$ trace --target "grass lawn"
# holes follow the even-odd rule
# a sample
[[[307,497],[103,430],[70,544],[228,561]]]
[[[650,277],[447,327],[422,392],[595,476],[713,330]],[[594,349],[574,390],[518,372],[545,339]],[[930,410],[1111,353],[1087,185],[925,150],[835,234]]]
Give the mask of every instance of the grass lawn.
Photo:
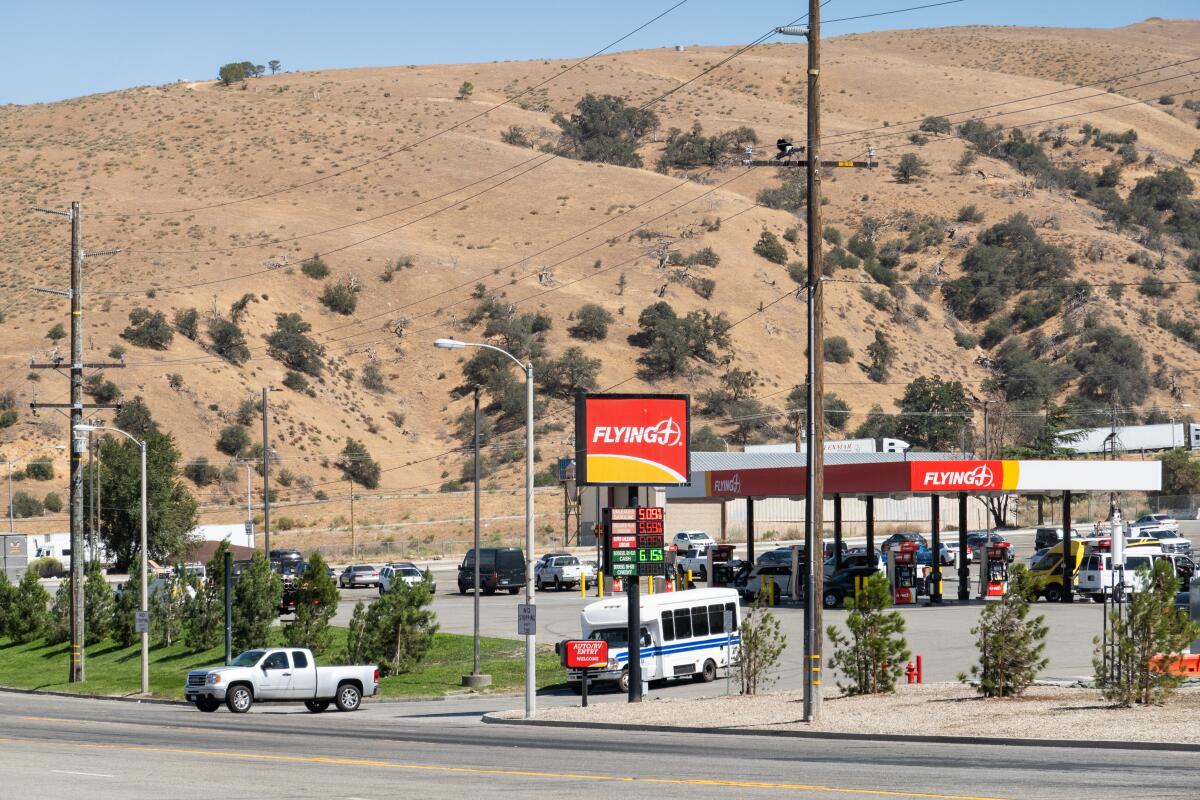
[[[42,641],[22,645],[0,638],[0,686],[109,695],[129,695],[138,693],[140,686],[140,646],[122,648],[109,641],[87,648],[86,683],[68,684],[68,644],[47,645]],[[470,636],[439,633],[424,661],[411,673],[384,678],[381,682],[381,697],[435,697],[461,689],[461,675],[471,672],[472,640]],[[223,647],[197,653],[189,653],[179,644],[168,647],[152,648],[150,652],[150,683],[152,696],[181,699],[186,672],[191,669],[223,664]],[[492,692],[517,691],[524,687],[524,641],[481,637],[481,670],[493,677]],[[553,652],[539,648],[538,667],[539,687],[561,683],[566,676]],[[345,636],[345,628],[335,628],[335,649],[339,649]]]

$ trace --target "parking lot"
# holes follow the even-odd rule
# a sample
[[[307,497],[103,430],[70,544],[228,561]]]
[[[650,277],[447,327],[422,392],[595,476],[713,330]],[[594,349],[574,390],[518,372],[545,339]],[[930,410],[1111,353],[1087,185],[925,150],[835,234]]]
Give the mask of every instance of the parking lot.
[[[962,606],[954,601],[958,587],[953,568],[944,568],[943,594],[948,599],[941,606],[928,606],[925,597],[920,605],[897,607],[905,619],[907,641],[913,654],[922,656],[925,681],[952,681],[975,662],[976,651],[970,631],[977,621],[981,606],[976,601]],[[1093,638],[1101,633],[1102,606],[1078,599],[1069,605],[1038,602],[1035,612],[1045,614],[1050,630],[1045,649],[1049,663],[1042,677],[1067,679],[1088,678],[1092,673]],[[538,636],[544,644],[580,636],[579,613],[586,604],[597,600],[594,588],[589,588],[587,598],[581,598],[578,590],[538,591]],[[429,565],[438,588],[433,605],[443,632],[471,634],[473,623],[473,595],[459,595],[455,582],[457,563],[440,562]],[[803,637],[803,609],[784,605],[775,609],[788,643],[777,684],[778,688],[800,688],[799,660]],[[517,604],[524,602],[523,593],[515,595],[501,592],[481,598],[481,633],[486,636],[517,638],[516,627]],[[335,624],[346,624],[358,599],[369,602],[377,596],[377,589],[343,590]],[[1032,552],[1032,531],[1009,535],[1016,551],[1016,563],[1024,563]],[[824,611],[825,624],[842,624],[848,612],[844,610]],[[781,544],[773,542],[761,544],[758,553]],[[957,540],[957,533],[948,533],[944,538]],[[972,576],[977,576],[978,565],[972,565]]]

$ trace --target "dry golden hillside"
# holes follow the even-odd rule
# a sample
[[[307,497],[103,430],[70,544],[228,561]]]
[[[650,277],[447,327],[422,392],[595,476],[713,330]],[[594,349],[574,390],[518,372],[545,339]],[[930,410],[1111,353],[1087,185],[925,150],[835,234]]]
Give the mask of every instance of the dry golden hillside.
[[[758,191],[779,184],[774,170],[745,170],[736,162],[692,170],[693,180],[653,171],[668,130],[700,124],[708,134],[750,125],[763,146],[804,131],[803,46],[772,43],[745,53],[654,105],[662,126],[643,143],[641,170],[553,157],[502,142],[502,133],[518,125],[537,143],[555,140],[554,111],[569,113],[584,93],[611,94],[646,103],[734,53],[735,47],[648,50],[596,58],[515,102],[460,124],[571,64],[563,61],[395,67],[274,75],[227,88],[208,80],[138,88],[51,104],[0,108],[0,288],[0,391],[13,390],[22,407],[18,423],[0,432],[5,453],[64,441],[66,420],[50,411],[31,417],[27,402],[66,400],[67,380],[51,372],[29,373],[28,361],[54,355],[47,331],[68,320],[65,301],[31,289],[67,283],[66,224],[26,209],[82,201],[86,248],[125,247],[124,253],[85,264],[85,360],[106,361],[114,344],[125,347],[126,368],[107,373],[127,398],[140,394],[188,458],[226,464],[214,443],[241,403],[286,375],[263,341],[280,312],[299,312],[327,350],[328,369],[310,393],[285,390],[272,397],[273,445],[297,481],[279,491],[308,525],[326,526],[347,512],[336,458],[347,435],[363,441],[385,470],[367,517],[373,524],[422,517],[424,505],[398,496],[433,492],[462,465],[449,431],[469,400],[452,392],[462,384],[461,357],[429,346],[438,335],[481,336],[484,328],[466,323],[479,282],[505,301],[549,316],[548,350],[555,356],[571,345],[571,315],[586,302],[600,303],[616,317],[606,341],[584,345],[603,364],[599,385],[697,392],[716,383],[721,368],[697,369],[689,380],[643,382],[630,344],[640,310],[662,298],[681,313],[705,308],[733,319],[731,363],[760,373],[759,396],[776,409],[803,375],[804,311],[785,268],[753,254],[759,234],[801,226],[791,258],[803,258],[802,222],[790,213],[755,206]],[[1058,140],[1053,161],[1098,173],[1115,154],[1084,142],[1084,122],[1107,132],[1137,131],[1137,160],[1123,169],[1118,190],[1124,196],[1139,178],[1178,165],[1199,180],[1197,116],[1183,101],[1200,99],[1200,60],[1200,43],[1200,22],[1154,20],[1120,29],[959,28],[861,34],[830,39],[823,54],[825,158],[859,158],[873,145],[882,168],[827,175],[825,221],[848,238],[870,217],[880,243],[903,237],[912,221],[935,217],[948,239],[904,256],[903,281],[953,279],[975,234],[1021,211],[1036,224],[1040,237],[1075,254],[1075,280],[1137,283],[1152,270],[1126,260],[1144,249],[1133,230],[1115,231],[1095,206],[985,155],[966,168],[956,167],[969,146],[951,134],[917,145],[908,140],[921,118],[944,114],[957,124],[973,116]],[[990,374],[983,349],[956,346],[955,332],[980,332],[982,325],[957,323],[936,292],[878,309],[865,298],[863,269],[838,270],[827,290],[827,336],[845,336],[856,356],[826,372],[831,389],[850,404],[853,428],[875,403],[890,409],[908,381],[922,374],[962,380],[977,397]],[[1197,396],[1196,351],[1152,322],[1159,310],[1190,317],[1196,287],[1183,284],[1165,299],[1097,288],[1075,317],[1094,312],[1135,333],[1154,369],[1170,377],[1146,402],[1166,406]],[[137,348],[119,337],[134,308],[225,313],[249,294],[242,323],[252,357],[239,367],[214,355],[203,333],[196,342],[179,335],[165,351]],[[362,286],[354,315],[333,314],[318,300],[324,283],[300,273],[300,262],[319,251],[333,274]],[[207,521],[236,520],[244,482],[238,479],[197,490]],[[569,451],[569,413],[555,400],[544,414],[539,454],[547,460]],[[887,382],[867,380],[865,351],[879,328],[898,350]],[[708,246],[720,256],[720,265],[680,274],[659,259],[672,249],[685,256]],[[1183,250],[1170,243],[1153,257],[1153,274],[1165,281],[1188,279]],[[929,175],[912,183],[898,183],[891,171],[905,152],[927,161]],[[383,372],[387,392],[366,390],[360,375],[372,363]],[[707,301],[689,285],[698,274],[716,281]],[[430,516],[457,517],[469,506],[440,503]],[[977,206],[982,222],[955,222],[964,205]],[[501,470],[492,485],[514,486],[520,476]],[[1051,338],[1065,325],[1062,313],[1043,326]],[[476,87],[469,99],[455,99],[464,80]],[[62,516],[40,523],[62,528]]]

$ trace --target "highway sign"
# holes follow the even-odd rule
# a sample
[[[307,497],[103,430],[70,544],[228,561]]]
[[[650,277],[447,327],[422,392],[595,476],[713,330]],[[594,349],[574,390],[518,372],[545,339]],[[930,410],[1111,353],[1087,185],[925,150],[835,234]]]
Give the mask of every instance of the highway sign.
[[[527,636],[536,634],[536,605],[532,604],[518,604],[517,609],[518,635]]]

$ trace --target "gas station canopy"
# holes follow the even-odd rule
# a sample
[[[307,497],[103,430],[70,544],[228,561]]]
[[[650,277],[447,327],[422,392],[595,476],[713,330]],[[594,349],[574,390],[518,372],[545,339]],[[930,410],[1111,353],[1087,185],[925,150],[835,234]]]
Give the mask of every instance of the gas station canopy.
[[[1155,461],[961,460],[909,460],[877,463],[832,464],[824,468],[824,494],[899,497],[911,495],[948,494],[1047,494],[1067,491],[1082,492],[1156,491],[1161,489],[1161,462]],[[706,496],[714,498],[777,497],[804,497],[807,470],[803,467],[781,466],[760,468],[714,470],[702,472]]]

